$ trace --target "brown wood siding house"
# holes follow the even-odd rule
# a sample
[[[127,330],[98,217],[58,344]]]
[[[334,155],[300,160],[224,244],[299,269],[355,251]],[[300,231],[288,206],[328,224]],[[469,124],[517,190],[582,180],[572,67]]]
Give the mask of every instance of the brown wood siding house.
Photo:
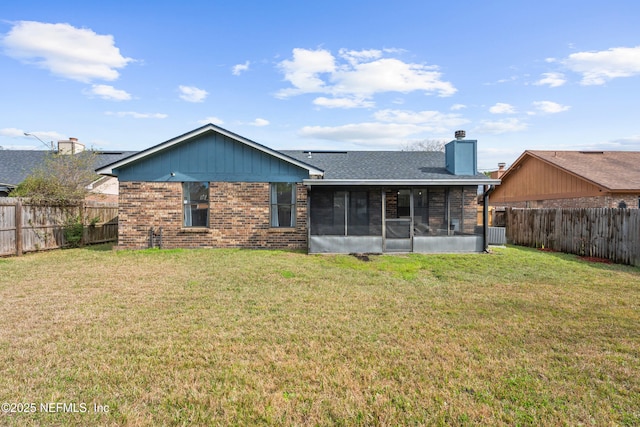
[[[489,205],[496,207],[542,208],[580,208],[599,207],[616,208],[620,207],[638,208],[640,196],[640,152],[618,151],[532,151],[526,150],[501,177],[502,183],[490,196]]]

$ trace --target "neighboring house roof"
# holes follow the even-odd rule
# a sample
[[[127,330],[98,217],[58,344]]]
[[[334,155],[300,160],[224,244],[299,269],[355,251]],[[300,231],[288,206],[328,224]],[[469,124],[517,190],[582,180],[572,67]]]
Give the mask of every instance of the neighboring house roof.
[[[45,158],[50,152],[46,150],[0,150],[0,184],[13,188],[19,184],[37,167],[41,165]],[[134,151],[124,151],[122,152],[96,152],[96,159],[95,168],[99,167],[135,153]]]
[[[29,175],[33,169],[40,165],[49,151],[23,150],[0,150],[0,183],[15,187]]]
[[[325,174],[322,180],[306,180],[305,183],[313,185],[347,184],[358,183],[368,183],[383,184],[387,182],[414,184],[422,182],[432,184],[436,183],[444,185],[455,184],[463,185],[469,183],[476,184],[500,182],[496,180],[491,180],[483,174],[469,175],[452,175],[445,167],[445,152],[411,151],[303,151],[283,150],[281,152],[291,157],[303,160],[324,170]]]
[[[97,151],[96,156],[95,169],[101,168],[107,165],[137,153],[137,151],[121,151],[117,152],[115,151],[111,152],[103,151]]]
[[[206,125],[132,155],[104,166],[96,170],[97,173],[107,175],[115,175],[118,173],[114,170],[138,161],[191,139],[210,132],[216,132],[259,151],[277,158],[309,171],[309,175],[322,175],[323,171],[305,162],[287,156],[282,153],[272,149],[212,124]]]
[[[636,151],[548,151],[526,150],[502,176],[503,181],[508,180],[509,174],[516,170],[518,166],[529,156],[533,157],[559,168],[571,174],[612,192],[627,191],[640,191],[640,152]]]

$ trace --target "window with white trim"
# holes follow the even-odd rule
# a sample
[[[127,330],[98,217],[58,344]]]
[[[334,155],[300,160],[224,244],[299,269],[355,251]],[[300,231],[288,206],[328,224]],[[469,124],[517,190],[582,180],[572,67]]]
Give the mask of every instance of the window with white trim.
[[[209,211],[209,182],[183,182],[183,227],[208,227]]]
[[[284,227],[295,227],[296,223],[295,213],[296,211],[296,183],[271,183],[270,190],[270,200],[271,206],[270,223],[271,227],[283,228]]]

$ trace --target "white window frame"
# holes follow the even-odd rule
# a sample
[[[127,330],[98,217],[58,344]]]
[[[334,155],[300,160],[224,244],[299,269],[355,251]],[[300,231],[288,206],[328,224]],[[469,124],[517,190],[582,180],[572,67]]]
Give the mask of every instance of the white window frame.
[[[286,182],[272,182],[270,185],[270,228],[296,228],[296,193],[297,187],[296,183]],[[283,184],[291,185],[291,201],[288,203],[278,203],[278,186]],[[289,224],[284,225],[280,224],[279,211],[279,206],[289,206],[291,211]]]
[[[210,205],[209,198],[210,187],[209,182],[182,182],[182,189],[183,211],[183,221],[182,226],[185,228],[208,228],[209,226]],[[202,184],[206,185],[206,195],[203,194],[199,200],[190,200],[191,194],[192,193],[188,192],[190,184]],[[203,210],[204,208],[200,206],[206,204],[206,218],[205,225],[192,225],[193,219],[192,210],[195,206],[197,210]]]

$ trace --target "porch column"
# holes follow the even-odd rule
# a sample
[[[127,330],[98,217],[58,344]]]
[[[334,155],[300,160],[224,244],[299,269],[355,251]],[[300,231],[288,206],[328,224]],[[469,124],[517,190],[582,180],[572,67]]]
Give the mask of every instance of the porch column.
[[[412,243],[411,244],[411,252],[413,252],[413,248],[414,228],[414,189],[412,186],[409,193],[410,195],[410,238]]]
[[[386,249],[386,193],[385,188],[381,188],[381,198],[382,196],[381,202],[382,216],[381,214],[382,222],[382,247],[383,253]]]

